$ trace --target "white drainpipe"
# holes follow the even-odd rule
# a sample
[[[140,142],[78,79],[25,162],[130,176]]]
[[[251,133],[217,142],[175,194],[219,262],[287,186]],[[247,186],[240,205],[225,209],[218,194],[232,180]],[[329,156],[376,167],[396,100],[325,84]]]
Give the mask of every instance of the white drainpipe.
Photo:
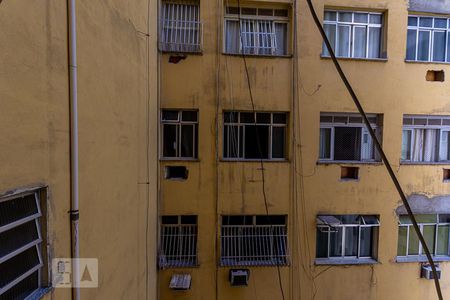
[[[70,129],[71,139],[70,143],[71,151],[71,208],[70,212],[71,228],[72,283],[73,284],[72,293],[72,300],[80,300],[80,290],[79,285],[80,281],[79,252],[79,238],[78,234],[79,212],[79,206],[78,167],[78,121],[77,80],[76,27],[76,0],[68,0],[68,27],[69,49],[69,68],[70,116]]]

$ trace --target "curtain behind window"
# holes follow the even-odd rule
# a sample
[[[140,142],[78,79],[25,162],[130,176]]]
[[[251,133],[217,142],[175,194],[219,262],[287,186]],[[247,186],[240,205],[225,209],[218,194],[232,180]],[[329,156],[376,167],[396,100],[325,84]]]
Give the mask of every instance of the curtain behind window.
[[[234,20],[226,20],[226,30],[225,49],[226,53],[236,53],[236,54],[240,52],[240,42],[239,29],[239,25],[238,21]]]

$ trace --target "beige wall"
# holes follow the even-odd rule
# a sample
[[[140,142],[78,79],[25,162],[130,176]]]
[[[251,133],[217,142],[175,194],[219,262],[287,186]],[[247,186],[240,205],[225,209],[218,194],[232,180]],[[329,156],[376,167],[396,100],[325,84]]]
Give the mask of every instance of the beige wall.
[[[145,299],[147,292],[149,300],[156,298],[155,254],[156,250],[156,176],[157,172],[156,147],[157,94],[156,57],[156,1],[139,1],[128,2],[112,1],[77,1],[79,110],[80,228],[80,257],[99,258],[99,289],[82,289],[81,299]],[[0,193],[20,188],[41,185],[48,185],[48,244],[50,257],[70,257],[70,224],[67,212],[70,208],[70,168],[67,25],[66,3],[62,1],[42,1],[34,2],[20,0],[0,2],[0,121]],[[47,298],[70,299],[70,289],[56,289]]]

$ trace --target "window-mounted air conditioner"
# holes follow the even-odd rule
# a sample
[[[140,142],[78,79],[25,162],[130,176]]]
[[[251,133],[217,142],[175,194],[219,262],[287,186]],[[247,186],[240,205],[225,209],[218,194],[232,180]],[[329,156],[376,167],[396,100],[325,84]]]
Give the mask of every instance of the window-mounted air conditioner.
[[[422,265],[421,268],[421,278],[424,278],[429,280],[433,280],[434,278],[431,266],[429,265]],[[436,265],[436,270],[438,278],[439,280],[441,277],[441,270],[439,267],[439,265]]]
[[[170,281],[169,288],[173,290],[189,290],[191,286],[191,275],[189,274],[173,274]]]
[[[229,273],[229,280],[231,284],[231,286],[248,286],[248,284],[250,273],[249,269],[231,269]]]

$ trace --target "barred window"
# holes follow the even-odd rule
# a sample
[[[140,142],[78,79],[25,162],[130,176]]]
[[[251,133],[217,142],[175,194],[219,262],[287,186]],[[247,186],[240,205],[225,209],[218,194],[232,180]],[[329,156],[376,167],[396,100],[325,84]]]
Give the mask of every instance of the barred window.
[[[325,10],[324,17],[324,30],[337,57],[366,58],[379,58],[383,57],[382,53],[383,33],[383,13],[341,11]],[[322,52],[324,56],[331,56],[324,42]]]
[[[226,159],[259,159],[282,160],[286,159],[286,137],[287,113],[245,112],[224,112],[224,128],[223,151],[223,157]]]
[[[402,151],[401,156],[402,162],[445,162],[450,161],[450,145],[449,141],[450,133],[450,116],[431,116],[409,115],[405,115],[403,119]]]
[[[197,216],[187,215],[183,215],[181,216],[162,216],[161,221],[160,243],[159,256],[159,265],[161,268],[174,267],[189,267],[198,265],[197,252]]]
[[[327,263],[352,261],[356,262],[363,260],[367,261],[376,260],[377,254],[378,233],[379,221],[377,216],[369,215],[319,215],[317,218],[317,233],[316,256],[316,262],[322,262]]]
[[[41,212],[38,192],[32,192],[1,199],[0,200],[0,299],[24,299],[31,294],[40,288],[41,284],[40,279],[42,269],[44,265],[41,250],[42,239],[40,225]]]
[[[162,154],[163,158],[179,158],[192,159],[197,158],[198,122],[198,112],[191,110],[162,110],[161,116],[162,120]]]
[[[362,117],[358,114],[337,114],[321,113],[320,120],[320,133],[319,156],[319,161],[379,161],[380,159],[375,147],[374,143],[363,121]],[[382,117],[379,115],[368,115],[368,118],[380,141],[381,139],[381,133]]]
[[[279,9],[253,8],[245,7],[241,8],[241,15],[239,15],[239,7],[227,7],[227,13],[225,17],[225,53],[236,54],[241,53],[257,55],[287,55],[288,39],[288,27],[289,21],[287,9]]]
[[[408,17],[407,43],[406,58],[407,60],[416,61],[450,62],[450,23],[448,18],[424,16],[416,16],[412,15]]]
[[[160,48],[160,50],[170,52],[200,52],[202,45],[202,25],[199,14],[200,7],[198,1],[187,2],[186,1],[162,1],[161,14]]]
[[[280,215],[260,215],[254,216],[222,216],[221,235],[221,257],[220,262],[222,266],[264,266],[287,265],[288,261],[287,227],[286,222],[286,216]]]
[[[421,232],[432,255],[436,257],[446,257],[450,256],[449,250],[450,218],[450,214],[417,214],[415,217]],[[425,253],[408,215],[401,215],[399,218],[398,245],[397,257],[413,257],[420,258],[420,256],[425,256]]]

